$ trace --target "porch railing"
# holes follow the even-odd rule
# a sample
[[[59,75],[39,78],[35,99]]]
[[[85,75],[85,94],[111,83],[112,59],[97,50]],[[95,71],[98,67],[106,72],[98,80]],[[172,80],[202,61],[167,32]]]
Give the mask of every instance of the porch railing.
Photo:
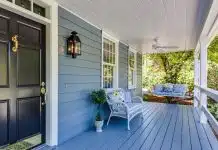
[[[195,86],[195,93],[194,100],[198,102],[197,107],[199,107],[201,111],[201,115],[205,115],[208,121],[216,133],[217,135],[218,133],[218,122],[215,118],[209,111],[207,107],[207,105],[202,105],[202,101],[207,101],[207,97],[202,96],[200,95],[204,94],[209,97],[216,101],[217,103],[218,101],[218,91],[215,90],[210,88],[203,87],[196,85]]]

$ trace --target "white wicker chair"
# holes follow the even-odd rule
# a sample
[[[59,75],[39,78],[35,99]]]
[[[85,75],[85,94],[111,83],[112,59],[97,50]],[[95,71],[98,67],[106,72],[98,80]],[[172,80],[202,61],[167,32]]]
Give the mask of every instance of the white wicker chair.
[[[111,112],[107,122],[107,126],[109,124],[111,117],[115,116],[127,119],[127,129],[130,130],[130,128],[129,124],[132,119],[139,114],[141,114],[143,119],[143,114],[142,116],[143,110],[143,102],[142,98],[138,96],[134,97],[131,98],[130,102],[124,102],[127,100],[120,100],[118,101],[113,99],[111,95],[115,94],[114,93],[114,92],[118,92],[120,94],[124,95],[124,98],[126,98],[126,94],[124,90],[119,88],[120,89],[110,89],[106,91],[107,97],[107,102],[109,106]]]

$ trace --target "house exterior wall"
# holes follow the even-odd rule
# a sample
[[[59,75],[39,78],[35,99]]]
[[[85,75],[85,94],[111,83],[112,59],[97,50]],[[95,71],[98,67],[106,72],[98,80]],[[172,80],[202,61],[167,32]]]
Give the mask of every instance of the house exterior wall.
[[[90,94],[92,90],[101,88],[102,52],[102,31],[84,21],[71,13],[60,7],[59,6],[58,28],[59,62],[58,66],[59,68],[58,79],[59,83],[58,92],[58,143],[60,144],[73,137],[93,127],[94,120],[94,116],[96,108],[94,104],[92,103],[90,98]],[[119,42],[119,81],[119,87],[126,89],[128,88],[128,46],[127,46]],[[66,56],[66,38],[69,37],[72,31],[78,32],[80,38],[82,43],[82,55],[77,57],[76,59],[72,59],[71,56]],[[138,68],[141,68],[141,62],[137,62],[137,69],[138,75],[141,75],[141,69]],[[137,89],[135,93],[138,95],[140,92],[141,84],[137,84]],[[108,115],[108,106],[105,106],[104,108],[106,119]],[[141,77],[138,77],[138,79],[141,83]],[[140,54],[136,56],[140,58]]]
[[[93,123],[93,115],[95,108],[90,99],[89,95],[92,90],[101,88],[101,57],[102,39],[102,35],[100,30],[85,22],[79,18],[73,15],[69,12],[59,7],[59,23],[58,27],[59,41],[59,88],[58,96],[59,102],[59,113],[58,128],[59,138],[58,142],[61,143],[86,130],[90,128]],[[71,56],[66,56],[66,39],[72,31],[78,32],[80,38],[82,43],[82,55],[77,57],[76,59],[72,59]]]

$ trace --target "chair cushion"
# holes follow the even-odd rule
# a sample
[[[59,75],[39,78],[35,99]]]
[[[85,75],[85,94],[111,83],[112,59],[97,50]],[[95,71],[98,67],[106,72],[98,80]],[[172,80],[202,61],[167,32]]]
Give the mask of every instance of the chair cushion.
[[[184,93],[186,88],[185,85],[177,84],[175,84],[173,90],[174,93]]]
[[[107,94],[109,99],[112,101],[120,102],[124,102],[125,98],[125,93],[121,90],[115,90]]]
[[[127,103],[132,103],[132,96],[131,91],[126,91],[125,93],[125,97],[124,102]]]
[[[154,91],[157,92],[162,92],[163,90],[163,85],[159,84],[158,84],[154,86]]]
[[[162,91],[167,92],[173,92],[173,84],[167,84],[165,85],[164,86],[164,90]]]
[[[172,92],[158,92],[154,94],[162,96],[168,96],[172,95]]]
[[[175,97],[178,96],[183,96],[183,93],[172,93],[171,95]]]
[[[119,94],[120,100],[122,100],[124,103],[125,99],[125,91],[121,90],[119,90]]]
[[[159,95],[164,95],[166,93],[164,92],[156,92],[155,90],[154,94]]]
[[[136,110],[142,109],[142,104],[138,103],[127,103],[128,109],[129,107],[129,112],[131,112],[138,111]]]

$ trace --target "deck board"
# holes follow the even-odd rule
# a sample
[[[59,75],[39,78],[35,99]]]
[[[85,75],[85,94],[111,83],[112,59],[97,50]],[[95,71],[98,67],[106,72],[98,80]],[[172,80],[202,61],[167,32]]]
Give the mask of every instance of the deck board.
[[[213,144],[217,142],[217,140],[212,131],[209,125],[210,124],[202,124],[203,127],[207,137],[209,141],[210,145],[213,150],[218,150],[218,145],[217,144]],[[194,110],[197,112],[199,118],[200,118],[200,114],[199,109]]]
[[[111,122],[109,126],[105,126],[102,133],[96,133],[94,129],[88,131],[81,134],[62,144],[54,149],[61,150],[70,150],[74,149],[79,150],[118,150],[116,149],[125,150],[129,149],[136,150],[201,150],[218,150],[218,142],[211,129],[209,124],[201,124],[199,116],[199,110],[190,106],[185,106],[173,104],[165,104],[145,102],[144,106],[143,119],[139,116],[133,119],[130,124],[131,129],[129,132],[126,127],[126,119],[120,119],[112,118]],[[49,147],[43,148],[43,150],[49,149]]]
[[[198,134],[196,126],[194,120],[191,109],[191,107],[187,107],[188,116],[189,124],[190,131],[191,145],[192,149],[201,150],[202,148],[199,137],[199,134]]]
[[[181,150],[182,146],[182,135],[181,137],[182,133],[183,118],[182,114],[183,116],[183,109],[182,111],[181,106],[178,106],[179,110],[178,108],[178,115],[177,119],[174,133],[173,138],[171,149],[172,150]]]
[[[173,111],[174,111],[174,108],[170,108],[169,107],[170,111],[168,111],[165,117],[166,118],[160,118],[164,120],[160,120],[155,124],[157,125],[153,126],[152,130],[145,141],[141,147],[141,149],[150,149],[152,145],[154,145],[155,140],[157,139],[158,141],[161,139],[158,139],[162,137],[161,136],[165,134],[165,131],[171,119]]]
[[[161,150],[170,150],[171,148],[172,143],[173,139],[173,137],[175,130],[177,120],[178,116],[179,112],[178,114],[179,110],[178,112],[179,108],[178,107],[174,107],[176,108],[176,114],[175,112],[172,118],[169,126],[165,136],[162,143],[161,148]],[[157,146],[157,150],[158,148],[159,147],[161,146]]]
[[[195,121],[195,125],[196,125],[199,136],[200,141],[202,146],[202,150],[212,150],[212,149],[211,147],[208,139],[204,129],[201,123],[200,122],[199,116],[198,115],[196,111],[197,110],[192,109],[192,113]]]
[[[140,149],[141,149],[142,146],[145,141],[150,133],[151,133],[153,128],[154,128],[154,126],[158,124],[159,126],[160,122],[159,124],[157,123],[161,121],[162,123],[163,121],[163,120],[166,116],[167,112],[166,109],[163,109],[163,111],[159,111],[157,116],[156,114],[153,119],[152,117],[152,119],[151,122],[146,127],[140,136],[135,139],[133,145],[132,145],[128,148],[133,150]]]
[[[164,139],[169,128],[171,124],[170,124],[172,121],[172,119],[177,119],[175,118],[177,114],[177,109],[178,108],[174,107],[172,113],[171,112],[169,120],[165,122],[163,126],[160,128],[162,128],[158,134],[157,134],[156,138],[155,138],[153,143],[152,144],[151,150],[154,150],[161,149]],[[172,130],[171,128],[170,130]]]
[[[124,150],[125,150],[129,148],[135,143],[138,138],[139,140],[139,138],[143,133],[146,128],[155,118],[156,116],[157,118],[158,114],[160,114],[161,109],[164,109],[162,108],[166,106],[164,105],[161,105],[163,106],[158,108],[158,109],[153,110],[151,117],[147,118],[140,129],[136,132],[129,138],[123,143],[122,143],[121,147],[118,148]],[[154,111],[157,110],[159,111]]]
[[[185,106],[180,107],[182,108],[183,116],[182,114],[183,118],[182,133],[182,150],[191,150],[191,144],[190,131],[188,118],[187,109],[187,107]]]

